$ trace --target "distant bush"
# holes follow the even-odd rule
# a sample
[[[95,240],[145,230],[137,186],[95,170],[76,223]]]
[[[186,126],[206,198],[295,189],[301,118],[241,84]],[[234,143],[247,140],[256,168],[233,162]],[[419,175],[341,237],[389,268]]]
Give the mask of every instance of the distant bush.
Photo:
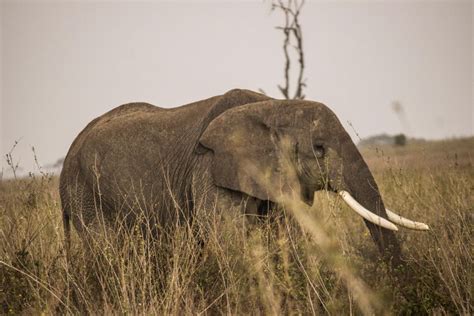
[[[407,142],[407,137],[403,134],[398,134],[394,136],[394,144],[397,146],[405,146]]]
[[[359,141],[358,146],[359,147],[382,146],[404,146],[408,143],[408,139],[406,135],[402,133],[396,135],[382,134],[371,136],[363,139]],[[410,143],[415,142],[421,142],[426,141],[422,139],[418,139],[410,138]]]

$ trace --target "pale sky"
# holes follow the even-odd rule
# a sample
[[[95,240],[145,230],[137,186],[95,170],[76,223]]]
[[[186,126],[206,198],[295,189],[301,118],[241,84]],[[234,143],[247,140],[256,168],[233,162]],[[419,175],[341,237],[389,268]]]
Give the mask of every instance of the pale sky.
[[[272,97],[282,98],[275,85],[283,82],[282,36],[274,27],[282,23],[282,16],[278,12],[270,13],[270,1],[181,1],[177,2],[59,1],[1,1],[1,70],[0,147],[2,156],[1,167],[7,171],[4,156],[17,138],[22,140],[13,154],[25,170],[35,170],[30,146],[35,146],[41,164],[47,165],[64,156],[74,138],[92,119],[121,104],[133,101],[144,101],[164,107],[174,107],[222,93],[233,88],[262,89]],[[304,7],[301,19],[306,61],[307,99],[323,102],[335,112],[353,137],[357,140],[348,120],[362,138],[381,133],[406,133],[410,136],[435,139],[473,135],[473,5],[471,1],[420,2],[402,1],[308,1]],[[403,117],[394,113],[392,103],[397,100],[403,106]]]

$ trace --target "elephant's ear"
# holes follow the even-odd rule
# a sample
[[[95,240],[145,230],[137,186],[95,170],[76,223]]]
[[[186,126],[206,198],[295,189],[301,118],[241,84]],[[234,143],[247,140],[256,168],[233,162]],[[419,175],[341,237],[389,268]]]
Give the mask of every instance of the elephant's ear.
[[[284,165],[281,144],[281,136],[275,128],[266,124],[263,118],[265,114],[263,109],[270,101],[264,101],[230,109],[219,116],[210,123],[200,138],[200,144],[213,151],[213,160],[211,168],[212,175],[216,185],[229,189],[242,192],[254,197],[264,200],[277,201],[281,193],[289,193],[294,189],[288,181]]]

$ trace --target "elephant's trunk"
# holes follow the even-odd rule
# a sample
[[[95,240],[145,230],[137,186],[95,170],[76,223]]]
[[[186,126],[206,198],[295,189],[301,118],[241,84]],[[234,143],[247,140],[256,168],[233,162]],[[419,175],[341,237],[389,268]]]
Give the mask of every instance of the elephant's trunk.
[[[348,161],[344,161],[344,180],[345,188],[360,205],[374,214],[388,221],[389,219],[377,185],[367,165],[354,145],[353,152],[346,156]],[[366,224],[376,245],[383,256],[397,266],[401,261],[401,252],[399,243],[395,236],[393,230],[390,226],[382,227],[371,222],[364,218]],[[391,230],[386,228],[391,228]]]

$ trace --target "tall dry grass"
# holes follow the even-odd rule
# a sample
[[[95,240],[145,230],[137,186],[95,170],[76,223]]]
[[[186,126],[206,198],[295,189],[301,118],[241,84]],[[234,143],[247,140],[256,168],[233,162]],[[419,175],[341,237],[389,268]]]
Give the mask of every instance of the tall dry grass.
[[[39,177],[0,183],[0,312],[7,314],[29,313],[156,314],[418,314],[473,314],[473,235],[474,221],[473,206],[474,170],[473,165],[474,139],[438,143],[413,144],[403,148],[364,149],[363,152],[373,171],[387,206],[407,217],[427,222],[432,230],[428,232],[401,230],[397,233],[402,242],[406,264],[401,271],[391,271],[379,258],[376,248],[360,218],[352,212],[333,194],[318,192],[311,210],[288,202],[287,207],[257,221],[250,221],[243,215],[236,212],[219,213],[214,210],[201,210],[198,217],[189,225],[178,226],[167,236],[161,235],[151,239],[142,224],[145,218],[139,217],[136,227],[119,232],[104,228],[84,243],[74,232],[69,259],[65,255],[60,207],[56,178],[45,175]]]

